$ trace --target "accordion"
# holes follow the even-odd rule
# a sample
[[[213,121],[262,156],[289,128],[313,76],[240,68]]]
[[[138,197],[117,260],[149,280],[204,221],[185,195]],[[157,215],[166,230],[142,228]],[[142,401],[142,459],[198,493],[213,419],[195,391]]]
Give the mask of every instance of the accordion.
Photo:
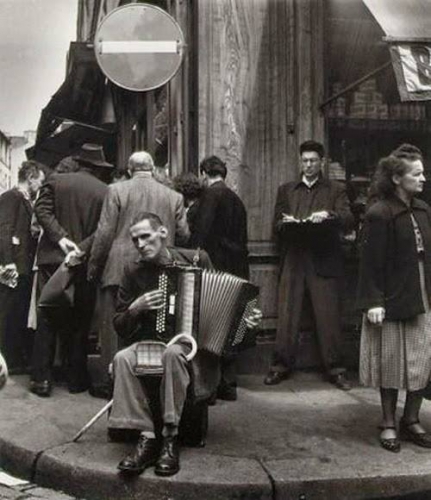
[[[155,323],[154,328],[158,338],[168,339],[178,334],[192,335],[197,341],[198,348],[209,352],[217,356],[229,356],[255,344],[256,333],[248,329],[245,320],[256,306],[259,292],[258,287],[243,279],[227,273],[205,270],[196,267],[176,266],[165,267],[159,276],[159,288],[164,294],[164,307],[158,309],[154,319]]]

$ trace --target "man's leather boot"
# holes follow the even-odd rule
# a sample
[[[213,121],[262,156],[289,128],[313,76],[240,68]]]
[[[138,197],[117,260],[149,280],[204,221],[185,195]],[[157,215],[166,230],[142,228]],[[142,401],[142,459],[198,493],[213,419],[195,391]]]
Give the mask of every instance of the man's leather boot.
[[[169,436],[163,438],[163,442],[162,447],[159,458],[156,464],[155,471],[156,474],[162,476],[170,476],[175,474],[179,471],[180,467],[179,460],[179,446],[177,436]]]
[[[118,469],[123,472],[133,474],[140,474],[148,467],[155,464],[157,460],[160,448],[158,439],[153,438],[149,438],[141,434],[136,447],[134,451],[120,462],[118,466]]]

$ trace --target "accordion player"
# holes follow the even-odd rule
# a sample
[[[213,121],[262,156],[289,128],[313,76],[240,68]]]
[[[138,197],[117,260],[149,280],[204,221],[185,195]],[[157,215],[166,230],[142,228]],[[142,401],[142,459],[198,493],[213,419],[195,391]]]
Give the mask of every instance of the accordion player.
[[[159,289],[163,292],[164,306],[158,310],[153,319],[154,323],[153,328],[159,338],[168,339],[178,334],[185,334],[194,336],[199,348],[218,356],[225,356],[233,354],[253,345],[255,341],[256,333],[247,328],[246,319],[257,305],[258,295],[258,287],[243,279],[228,273],[203,269],[197,267],[172,265],[161,270],[159,277]]]

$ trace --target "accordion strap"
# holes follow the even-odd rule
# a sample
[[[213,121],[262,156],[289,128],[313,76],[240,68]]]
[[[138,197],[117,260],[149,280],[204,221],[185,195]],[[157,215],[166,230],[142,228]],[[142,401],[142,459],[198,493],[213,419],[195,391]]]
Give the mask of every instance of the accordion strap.
[[[182,340],[189,343],[191,345],[191,349],[190,353],[186,355],[186,357],[187,361],[191,361],[195,356],[197,352],[197,344],[195,339],[190,335],[184,333],[180,333],[173,337],[166,345],[166,347],[168,347]]]

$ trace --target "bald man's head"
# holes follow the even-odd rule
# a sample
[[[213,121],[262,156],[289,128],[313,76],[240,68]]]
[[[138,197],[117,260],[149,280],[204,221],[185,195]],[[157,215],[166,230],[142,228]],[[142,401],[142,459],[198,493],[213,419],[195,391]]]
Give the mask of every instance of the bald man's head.
[[[154,168],[154,163],[152,157],[148,152],[144,151],[139,151],[132,154],[129,159],[128,164],[128,168],[132,174],[134,171],[152,171]]]

